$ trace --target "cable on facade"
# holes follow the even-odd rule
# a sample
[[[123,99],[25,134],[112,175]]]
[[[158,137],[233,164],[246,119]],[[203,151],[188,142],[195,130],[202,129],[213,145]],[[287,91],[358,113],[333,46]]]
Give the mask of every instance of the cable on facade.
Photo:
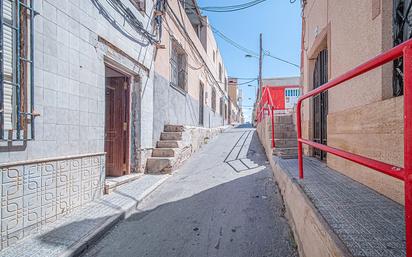
[[[209,68],[206,64],[206,62],[190,37],[185,27],[180,21],[177,15],[167,1],[165,1],[165,3],[167,7],[167,9],[173,18],[174,22],[181,28],[186,39],[189,43],[189,46],[193,52],[194,50],[199,57],[200,57],[201,61],[205,68],[207,72],[206,75],[207,80],[209,78],[207,77],[212,78],[212,79],[214,83],[218,88],[222,94],[226,99],[227,97],[225,91],[221,88],[220,83],[213,75],[213,74]]]
[[[146,46],[160,42],[156,35],[155,35],[146,30],[143,25],[132,12],[129,8],[124,5],[120,0],[106,0],[107,3],[118,13],[123,17],[125,22],[136,32],[141,35],[147,40],[144,43],[143,40],[138,39],[129,32],[124,29],[124,26],[120,25],[110,14],[110,13],[99,0],[90,0],[93,4],[98,10],[101,15],[117,30],[130,40],[143,46]],[[161,8],[161,4],[156,4],[156,8]],[[160,20],[157,21],[158,26],[162,26]]]

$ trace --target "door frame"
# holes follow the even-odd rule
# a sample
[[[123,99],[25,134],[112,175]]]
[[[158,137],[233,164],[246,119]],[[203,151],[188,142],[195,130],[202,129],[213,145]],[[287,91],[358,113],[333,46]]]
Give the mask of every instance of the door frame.
[[[126,170],[124,175],[131,174],[131,145],[132,133],[131,129],[132,115],[132,87],[135,83],[135,78],[136,76],[130,73],[127,68],[122,67],[121,65],[114,62],[115,61],[105,59],[104,66],[115,71],[120,73],[126,78],[127,84],[127,119],[127,123],[126,134],[127,132],[126,141]],[[105,77],[105,91],[106,89],[106,75]],[[106,131],[106,123],[104,129]],[[105,113],[106,116],[106,110]]]

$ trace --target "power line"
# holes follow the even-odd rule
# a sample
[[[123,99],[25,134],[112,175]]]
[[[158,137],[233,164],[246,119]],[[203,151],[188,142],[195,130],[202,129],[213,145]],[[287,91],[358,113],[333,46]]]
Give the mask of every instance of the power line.
[[[236,48],[252,56],[257,57],[258,57],[258,53],[239,44],[227,36],[215,27],[210,24],[206,19],[206,18],[202,16],[195,12],[199,19],[209,26],[214,33],[220,37],[225,41]],[[268,50],[264,50],[264,56],[267,56],[277,60],[299,68],[301,67],[297,64],[291,62],[282,58],[271,55],[269,51]],[[195,7],[197,6],[195,6],[187,3],[182,0],[180,0],[184,3],[190,6]],[[199,7],[199,9],[202,9],[207,7]],[[265,1],[267,0],[262,0]]]
[[[249,81],[248,81],[236,84],[239,86],[239,85],[243,85],[248,84],[257,80],[257,78],[254,79]]]
[[[242,4],[226,6],[216,6],[200,7],[198,8],[204,11],[211,12],[233,12],[243,10],[252,7],[261,3],[265,2],[267,0],[255,0]]]
[[[210,6],[202,7],[189,3],[184,0],[180,0],[185,5],[208,12],[222,12],[220,13],[227,12],[233,12],[243,10],[254,6],[264,2],[268,0],[255,0],[241,4],[224,6]]]
[[[233,40],[228,37],[211,25],[209,23],[209,25],[214,33],[220,37],[225,41],[233,46],[238,49],[252,56],[257,57],[258,57],[258,53],[254,52],[254,51],[243,46],[237,43]],[[268,50],[264,50],[264,56],[267,56],[282,62],[289,64],[298,68],[301,66],[281,58],[271,55],[269,51]]]

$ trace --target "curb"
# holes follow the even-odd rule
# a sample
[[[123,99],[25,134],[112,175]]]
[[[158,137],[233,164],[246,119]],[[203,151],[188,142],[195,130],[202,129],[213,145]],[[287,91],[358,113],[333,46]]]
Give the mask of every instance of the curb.
[[[94,230],[83,237],[77,242],[64,251],[58,256],[67,257],[81,256],[86,250],[100,239],[112,228],[121,221],[126,219],[135,211],[138,204],[148,196],[162,184],[171,176],[168,175],[158,181],[147,189],[137,197],[136,201],[125,206],[122,209],[119,213],[108,218],[100,225]]]

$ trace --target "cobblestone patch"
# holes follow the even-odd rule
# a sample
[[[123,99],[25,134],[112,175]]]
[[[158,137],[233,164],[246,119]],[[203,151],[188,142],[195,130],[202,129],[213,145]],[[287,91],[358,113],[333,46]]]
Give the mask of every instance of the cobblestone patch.
[[[304,158],[305,179],[297,181],[323,217],[353,255],[361,257],[375,257],[380,256],[385,257],[406,256],[405,247],[406,247],[405,238],[404,210],[403,206],[367,187],[329,168],[324,164],[313,158]],[[284,169],[288,171],[290,176],[298,179],[298,163],[296,159],[287,160],[277,159],[278,164]]]
[[[24,257],[69,256],[78,250],[78,246],[90,239],[90,235],[99,230],[105,229],[110,221],[114,221],[121,218],[137,209],[138,203],[149,193],[162,183],[169,175],[146,175],[141,178],[120,187],[114,192],[108,195],[103,196],[100,200],[95,201],[77,210],[58,221],[48,226],[40,233],[27,238],[0,252],[0,256],[9,257],[15,256]]]

